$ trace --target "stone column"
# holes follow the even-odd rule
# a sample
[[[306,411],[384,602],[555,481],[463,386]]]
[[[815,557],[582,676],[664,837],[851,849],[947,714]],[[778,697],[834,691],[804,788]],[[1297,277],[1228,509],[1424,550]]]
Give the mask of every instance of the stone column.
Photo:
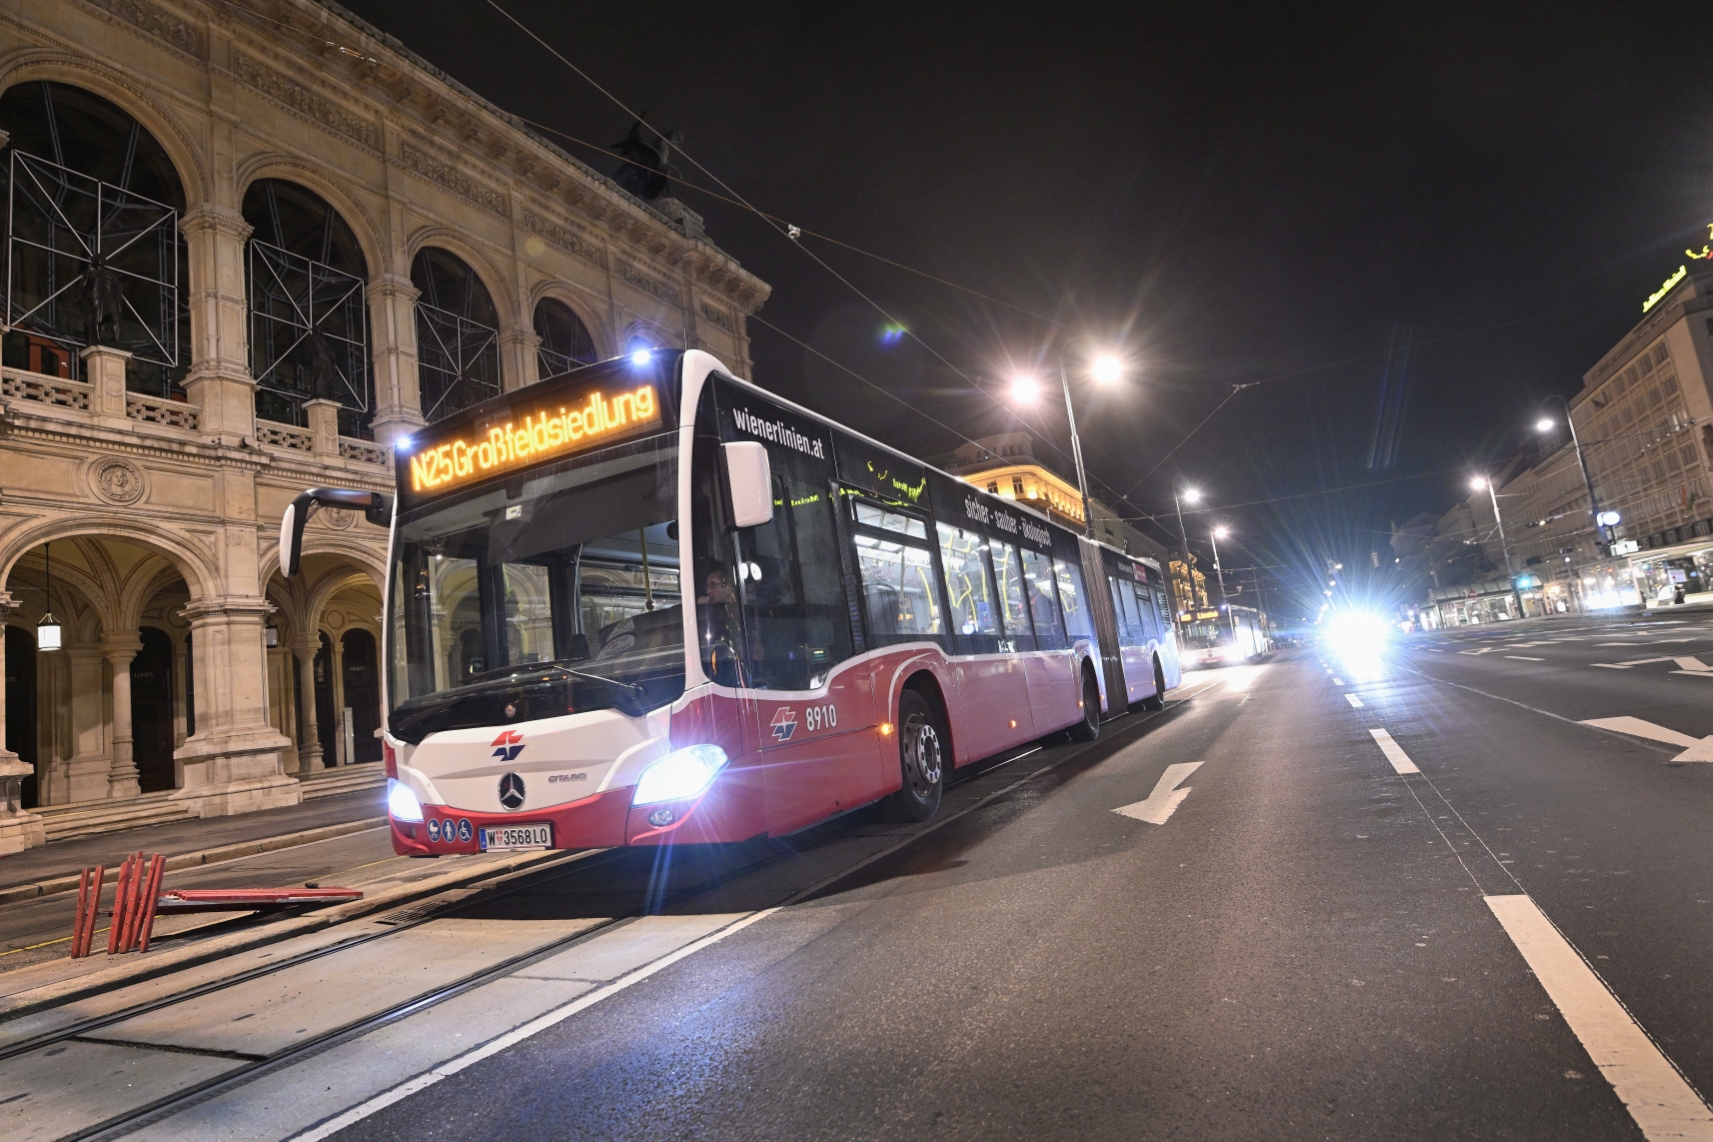
[[[330,685],[333,697],[333,708],[335,720],[335,765],[351,765],[351,757],[345,756],[343,711],[346,703],[343,688],[343,637],[330,637],[329,642],[329,660],[328,664]]]
[[[298,747],[299,773],[316,772],[324,765],[319,733],[314,672],[314,660],[319,648],[318,641],[300,639],[291,646],[298,666],[302,713],[299,721],[300,741]]]
[[[108,775],[112,760],[107,750],[105,705],[103,690],[103,650],[98,644],[80,644],[67,647],[72,755],[69,764],[69,800],[75,802],[103,799],[108,796]]]
[[[293,744],[267,721],[267,674],[262,629],[273,608],[264,598],[222,594],[193,600],[182,613],[191,621],[197,708],[197,730],[174,755],[183,767],[184,783],[174,799],[193,803],[201,816],[221,816],[299,803],[301,793],[297,781],[283,773],[281,751]]]
[[[538,353],[541,339],[532,329],[525,327],[502,332],[499,337],[502,366],[502,390],[509,391],[535,383],[539,379],[539,366]]]
[[[180,222],[188,249],[189,279],[188,297],[191,322],[191,369],[184,384],[191,403],[201,407],[201,434],[223,444],[237,446],[254,436],[254,382],[250,379],[247,352],[247,301],[245,285],[244,244],[252,229],[235,209],[205,202],[187,211]]]
[[[41,817],[26,811],[21,807],[21,781],[34,772],[34,768],[5,747],[5,675],[4,620],[17,603],[8,592],[0,590],[0,855],[17,852],[46,842]]]
[[[138,631],[110,634],[102,643],[102,653],[111,669],[112,719],[113,732],[111,762],[108,770],[106,795],[110,800],[140,796],[139,774],[134,762],[133,747],[130,664],[142,647]]]
[[[411,434],[426,424],[421,408],[414,305],[420,293],[407,277],[382,273],[368,282],[367,293],[370,308],[374,358],[376,410],[373,425],[376,442],[390,447],[397,438]]]

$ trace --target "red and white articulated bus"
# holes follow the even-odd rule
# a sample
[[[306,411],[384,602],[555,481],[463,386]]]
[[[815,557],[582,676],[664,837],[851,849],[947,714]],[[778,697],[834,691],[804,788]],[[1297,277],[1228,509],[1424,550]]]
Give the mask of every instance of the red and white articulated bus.
[[[306,517],[318,504],[358,508],[392,528],[385,607],[384,749],[393,844],[400,855],[722,842],[785,834],[878,800],[897,818],[921,820],[935,813],[950,770],[1062,730],[1086,740],[1131,703],[1157,709],[1181,675],[1160,567],[1074,535],[1023,504],[989,494],[733,377],[708,353],[654,351],[593,365],[481,403],[427,428],[396,450],[397,495],[320,488],[301,495],[282,520],[282,569],[295,572]]]

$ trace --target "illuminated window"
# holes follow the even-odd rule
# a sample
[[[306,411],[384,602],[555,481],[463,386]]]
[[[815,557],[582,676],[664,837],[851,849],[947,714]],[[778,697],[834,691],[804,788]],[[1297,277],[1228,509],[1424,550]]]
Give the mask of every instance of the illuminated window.
[[[1023,498],[1024,494],[1024,483],[1021,475],[1014,475],[1012,478],[1012,485],[1015,498]]]

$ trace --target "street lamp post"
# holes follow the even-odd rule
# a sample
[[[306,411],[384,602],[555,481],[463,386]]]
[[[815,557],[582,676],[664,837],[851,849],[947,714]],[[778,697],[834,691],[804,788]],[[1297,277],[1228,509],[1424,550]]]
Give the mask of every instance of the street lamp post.
[[[1214,567],[1219,588],[1221,609],[1225,610],[1228,626],[1235,638],[1235,624],[1230,609],[1226,592],[1223,581],[1223,572],[1217,546],[1217,539],[1229,535],[1228,529],[1221,526],[1213,528],[1210,532],[1210,539],[1214,561]]]
[[[1485,489],[1489,491],[1491,505],[1494,513],[1497,531],[1500,539],[1511,589],[1517,608],[1518,618],[1524,617],[1524,610],[1516,580],[1516,574],[1512,556],[1504,530],[1494,482],[1489,477],[1476,477],[1471,483],[1471,487],[1475,490]]]
[[[1094,536],[1092,513],[1087,477],[1067,374],[1062,355],[1058,363],[1062,390],[1066,407],[1073,457],[1084,516],[1085,536],[1092,540]],[[1104,386],[1116,383],[1122,375],[1123,365],[1117,357],[1110,354],[1101,354],[1091,362],[1090,373],[1097,384]],[[1035,400],[1039,392],[1039,384],[1033,376],[1019,375],[1013,379],[1011,387],[1014,399],[1027,403]]]
[[[1610,544],[1610,537],[1605,525],[1600,522],[1600,511],[1585,454],[1578,437],[1567,399],[1560,395],[1555,394],[1546,399],[1558,399],[1565,406],[1566,420],[1589,500],[1589,510],[1595,525],[1595,533],[1599,544],[1603,546]],[[1552,430],[1556,425],[1550,418],[1543,417],[1537,422],[1536,429],[1544,433]]]
[[[1068,376],[1061,356],[1059,363],[1062,389],[1066,407],[1073,455],[1084,514],[1085,536],[1092,540],[1094,536],[1092,514],[1086,473],[1068,380]]]
[[[1177,518],[1179,524],[1182,559],[1182,565],[1184,569],[1184,578],[1190,612],[1195,610],[1195,594],[1186,532],[1179,489],[1174,485],[1173,492]],[[1201,493],[1197,488],[1183,489],[1182,498],[1187,498],[1193,505],[1199,501]]]

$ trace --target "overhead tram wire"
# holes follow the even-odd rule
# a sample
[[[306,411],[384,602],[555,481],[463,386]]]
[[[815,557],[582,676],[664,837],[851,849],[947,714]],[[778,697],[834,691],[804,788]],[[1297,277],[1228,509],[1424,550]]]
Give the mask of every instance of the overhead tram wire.
[[[877,312],[890,324],[900,329],[962,380],[974,391],[1009,416],[1018,416],[1017,411],[1006,406],[926,341],[799,240],[804,231],[781,218],[761,210],[684,148],[679,147],[677,152],[726,192],[722,200],[750,212],[762,220]],[[1310,368],[1241,383],[1232,383],[1232,391],[1158,462],[1122,494],[1104,481],[1094,478],[1120,503],[1129,504],[1128,496],[1184,445],[1240,392],[1263,384],[1310,375],[1346,365],[1383,357],[1385,353],[1367,353]],[[639,114],[511,13],[496,0],[484,0],[487,4],[551,55],[634,120],[642,120]],[[816,235],[824,240],[948,286],[1017,310],[1060,327],[1063,323],[966,287],[961,286],[823,235]],[[1424,346],[1525,323],[1543,317],[1584,307],[1570,306],[1422,341]],[[1062,458],[1067,458],[1065,451],[1047,439],[1042,442]],[[584,146],[594,146],[585,140],[565,135]],[[714,193],[698,186],[700,193]],[[684,185],[695,186],[679,178]]]
[[[970,389],[1008,415],[1017,416],[1017,412],[996,399],[976,381],[814,252],[791,235],[791,230],[798,228],[762,211],[681,146],[677,152],[715,183],[731,198],[727,199],[761,219],[872,308],[890,324],[897,327],[966,383]],[[507,10],[496,0],[484,0],[487,4],[634,120],[641,121],[640,115]],[[1068,460],[1067,454],[1050,441],[1042,440],[1057,454]],[[1110,492],[1117,493],[1111,486],[1099,481]]]

